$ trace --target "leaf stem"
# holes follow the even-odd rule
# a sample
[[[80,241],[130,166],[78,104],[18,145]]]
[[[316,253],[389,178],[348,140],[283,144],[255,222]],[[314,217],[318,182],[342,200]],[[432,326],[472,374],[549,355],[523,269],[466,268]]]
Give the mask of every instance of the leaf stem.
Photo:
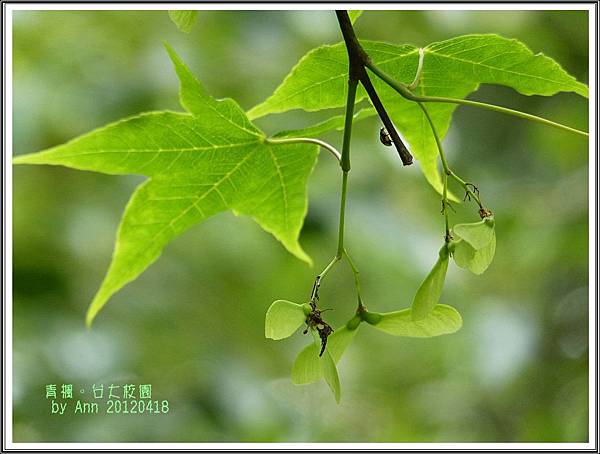
[[[339,160],[342,171],[342,182],[339,221],[338,242],[337,250],[335,256],[321,273],[316,277],[311,295],[311,303],[315,308],[318,298],[318,291],[322,280],[333,267],[338,262],[344,257],[348,257],[344,247],[345,217],[345,212],[348,183],[348,175],[351,168],[350,153],[351,137],[354,114],[355,101],[359,78],[351,59],[349,67],[348,90],[347,94],[344,127],[342,150],[341,155]],[[355,284],[358,284],[356,268],[349,258],[348,258],[355,275]]]
[[[447,162],[440,139],[434,124],[427,109],[423,104],[419,102],[418,104],[425,116],[429,124],[437,146],[442,164],[445,173],[449,175],[451,171]]]
[[[325,268],[319,275],[320,280],[322,280],[328,273],[333,267],[337,262],[341,260],[341,257],[335,256]]]
[[[442,144],[434,124],[427,109],[420,101],[418,104],[422,110],[429,124],[437,146],[444,171],[444,184],[443,207],[444,213],[446,213],[448,204],[447,197],[447,177],[450,176],[455,179],[470,196],[474,199],[481,209],[484,209],[479,196],[473,191],[468,183],[463,180],[451,170],[446,159]],[[448,225],[446,228],[448,234]]]
[[[447,196],[448,177],[447,173],[444,173],[443,178],[443,189],[442,208],[445,220],[445,241],[449,243],[450,237],[449,218],[448,214],[448,210],[449,204]]]
[[[472,185],[466,182],[451,170],[450,171],[449,176],[450,176],[461,185],[461,186],[469,196],[473,198],[476,202],[479,205],[480,209],[484,209],[483,205],[479,196],[476,192],[471,189]]]
[[[342,152],[340,163],[343,172],[342,179],[339,225],[338,240],[338,244],[336,256],[339,260],[342,256],[344,248],[345,209],[348,181],[348,174],[351,168],[350,157],[350,148],[354,106],[358,80],[350,75],[348,83],[348,88],[343,139]]]
[[[349,59],[349,79],[359,80],[364,87],[372,104],[375,108],[382,122],[387,130],[404,165],[411,165],[413,160],[412,156],[402,141],[393,124],[376,91],[371,82],[368,74],[365,68],[369,59],[369,57],[360,44],[357,38],[350,20],[347,11],[336,11],[339,26],[343,36]]]
[[[348,89],[346,107],[342,152],[339,160],[342,171],[342,182],[340,208],[337,252],[335,256],[321,273],[316,276],[311,295],[311,302],[316,308],[316,303],[318,299],[318,291],[322,280],[338,261],[342,260],[344,249],[345,208],[348,182],[348,174],[351,168],[350,159],[350,148],[354,106],[357,87],[358,85],[358,79],[350,77],[348,83]]]
[[[515,116],[569,132],[588,137],[588,133],[541,117],[515,110],[495,105],[482,102],[455,98],[444,97],[422,96],[416,95],[411,92],[409,87],[396,80],[379,68],[371,60],[367,60],[366,66],[381,79],[405,98],[417,102],[427,102],[450,103],[458,104],[481,108]]]
[[[340,164],[343,172],[345,173],[349,172],[351,168],[350,159],[350,149],[354,107],[358,82],[358,79],[349,78],[348,83],[348,91],[347,95],[345,117],[343,139],[342,150]]]
[[[339,229],[338,236],[338,246],[336,256],[339,260],[342,256],[344,248],[344,241],[345,219],[345,210],[347,190],[348,180],[348,172],[343,172],[342,181],[342,187],[340,209]]]
[[[310,304],[314,310],[316,309],[318,300],[319,298],[318,294],[322,279],[324,278],[333,267],[341,258],[336,255],[325,268],[321,273],[316,276],[311,293],[310,300]]]
[[[359,310],[363,308],[360,285],[359,276],[359,272],[354,262],[351,258],[346,249],[344,249],[343,253],[348,262],[353,273],[358,300],[358,308]]]
[[[423,112],[427,119],[429,124],[437,146],[444,171],[443,176],[442,213],[444,214],[445,222],[445,239],[447,243],[450,238],[449,220],[448,211],[449,204],[447,195],[448,175],[453,173],[450,169],[446,159],[440,139],[434,124],[427,109],[422,103],[417,103]]]
[[[318,139],[310,138],[296,137],[291,138],[266,138],[265,141],[266,143],[275,144],[286,144],[305,143],[314,144],[320,146],[328,151],[336,158],[338,162],[341,160],[341,154],[335,147],[328,143]]]
[[[418,85],[419,84],[423,68],[424,58],[424,50],[423,48],[419,48],[419,59],[416,73],[413,82],[406,87],[410,90],[414,90]]]

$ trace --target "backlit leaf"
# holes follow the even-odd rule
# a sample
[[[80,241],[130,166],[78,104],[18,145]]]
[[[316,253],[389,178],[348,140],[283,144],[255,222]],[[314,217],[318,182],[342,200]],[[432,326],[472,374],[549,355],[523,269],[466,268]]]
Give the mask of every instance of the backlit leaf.
[[[496,237],[494,235],[489,243],[481,249],[475,250],[470,244],[463,240],[460,240],[455,243],[455,248],[452,256],[455,262],[459,267],[467,269],[476,274],[481,274],[487,270],[493,259],[495,253],[496,243]]]
[[[456,224],[452,229],[455,235],[464,240],[477,250],[482,248],[489,244],[494,236],[494,219],[492,217],[473,223]]]
[[[493,217],[488,217],[479,222],[466,224],[458,224],[453,227],[453,231],[455,239],[453,243],[454,247],[453,256],[456,264],[460,267],[468,269],[475,274],[482,274],[489,266],[494,257],[496,244],[495,229],[495,222]]]
[[[303,384],[312,383],[320,380],[323,376],[322,364],[318,355],[319,353],[320,346],[314,343],[311,343],[302,350],[298,355],[292,367],[291,377],[294,384]]]
[[[170,10],[168,13],[171,19],[182,32],[189,33],[193,27],[195,23],[197,16],[198,11],[188,11],[174,10]]]
[[[339,377],[336,365],[330,353],[326,350],[323,354],[321,358],[322,367],[324,378],[334,395],[336,402],[340,403],[341,393],[341,389],[340,384]]]
[[[416,293],[411,307],[413,320],[420,320],[425,318],[439,302],[443,288],[446,274],[448,266],[449,256],[445,245],[444,245],[433,268],[421,284]]]
[[[304,304],[298,304],[284,300],[278,300],[273,302],[267,311],[265,319],[265,337],[277,340],[286,338],[290,336],[306,321],[307,313]]]
[[[86,318],[88,325],[112,295],[135,278],[156,260],[169,242],[194,225],[222,211],[233,210],[236,214],[250,216],[265,230],[277,238],[291,253],[310,263],[309,259],[297,241],[307,209],[306,184],[317,158],[317,146],[306,144],[266,144],[264,134],[250,122],[238,105],[231,99],[217,100],[210,96],[174,52],[167,46],[170,55],[181,82],[180,99],[188,113],[152,112],[131,117],[98,129],[62,145],[38,153],[15,157],[14,164],[49,164],[113,174],[139,174],[151,177],[136,189],[126,208],[119,228],[115,249],[109,270],[88,311]]]
[[[323,376],[323,371],[322,362],[318,355],[321,347],[319,343],[312,343],[303,349],[299,354],[296,359],[292,369],[292,381],[296,384],[304,384],[319,381]],[[335,363],[338,363],[346,349],[356,334],[359,329],[349,330],[346,325],[337,329],[329,336],[326,349],[328,351]]]
[[[358,327],[351,331],[347,326],[342,326],[334,331],[334,333],[329,336],[327,344],[327,348],[335,362],[338,363],[347,348],[358,331]]]
[[[418,320],[413,319],[410,308],[394,312],[384,313],[378,323],[372,326],[389,334],[397,336],[410,337],[432,337],[456,332],[462,327],[462,319],[457,310],[450,306],[442,304],[438,304],[433,309],[425,318]]]
[[[279,132],[273,137],[315,137],[332,130],[343,130],[345,121],[345,114],[335,116],[311,126],[300,129]],[[371,107],[360,110],[354,114],[353,118],[355,123],[365,118],[368,118],[376,115],[376,110]]]
[[[576,93],[587,98],[588,88],[568,74],[552,59],[541,54],[534,54],[523,44],[516,40],[491,34],[487,35],[467,35],[428,45],[424,49],[423,71],[415,93],[421,95],[463,98],[477,89],[481,83],[498,84],[508,86],[525,95],[552,95],[562,91]],[[268,114],[297,109],[313,111],[344,106],[347,92],[347,53],[343,43],[319,47],[312,50],[302,58],[271,96],[248,112],[249,118],[257,118]],[[372,74],[373,83],[395,124],[409,144],[409,148],[419,163],[423,173],[432,186],[441,193],[442,185],[437,166],[438,153],[435,141],[425,117],[416,104],[403,98]],[[394,45],[381,42],[361,41],[363,47],[378,66],[397,80],[409,85],[414,79],[419,58],[418,48],[408,45]],[[439,134],[443,139],[449,127],[455,104],[428,103],[428,110]],[[357,103],[366,97],[365,91],[360,86],[356,98]]]
[[[349,10],[348,13],[351,23],[354,24],[358,18],[362,15],[363,11],[364,10]]]
[[[340,382],[335,362],[328,348],[324,351],[322,356],[319,356],[320,346],[320,339],[314,330],[311,330],[314,340],[314,342],[301,351],[293,365],[291,377],[294,384],[305,384],[312,383],[324,378],[334,395],[337,402],[339,403],[341,395]]]

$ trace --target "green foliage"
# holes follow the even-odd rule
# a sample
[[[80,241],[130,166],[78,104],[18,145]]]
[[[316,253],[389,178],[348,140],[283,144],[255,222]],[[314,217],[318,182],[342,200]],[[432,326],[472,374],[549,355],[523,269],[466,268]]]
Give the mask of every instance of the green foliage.
[[[488,217],[479,222],[467,224],[456,224],[453,229],[455,239],[452,243],[453,253],[452,255],[455,262],[459,267],[467,269],[476,274],[482,274],[489,266],[494,257],[496,245],[495,226],[495,221],[493,217]]]
[[[442,302],[459,305],[465,320],[495,327],[491,330],[473,328],[481,336],[459,335],[430,342],[364,336],[346,352],[345,371],[361,381],[343,397],[358,400],[338,409],[310,389],[293,389],[278,380],[269,384],[267,393],[250,393],[253,411],[248,411],[248,391],[253,377],[278,377],[286,371],[286,349],[301,339],[268,348],[259,336],[267,307],[282,288],[297,296],[300,275],[312,272],[263,248],[271,240],[257,228],[239,229],[225,215],[202,226],[202,235],[188,235],[168,247],[168,256],[152,267],[147,279],[125,292],[133,304],[114,307],[102,319],[102,325],[84,336],[77,311],[91,290],[88,283],[109,258],[112,227],[121,211],[122,189],[139,178],[118,178],[47,168],[14,168],[14,291],[15,349],[27,353],[15,362],[15,380],[25,388],[15,396],[15,437],[22,441],[63,441],[74,436],[70,423],[57,426],[41,400],[26,398],[39,391],[39,384],[26,378],[47,375],[69,384],[75,369],[85,363],[142,377],[164,395],[164,370],[172,370],[174,408],[185,408],[192,398],[195,406],[217,410],[221,418],[207,418],[204,411],[181,412],[182,430],[164,432],[163,421],[140,425],[128,417],[117,423],[121,430],[97,430],[99,420],[62,416],[106,441],[160,440],[249,441],[285,440],[303,433],[313,441],[425,441],[448,436],[467,440],[587,441],[587,309],[587,211],[586,196],[587,155],[581,139],[468,107],[453,130],[454,140],[447,143],[450,166],[480,187],[487,200],[495,199],[502,224],[503,261],[479,282],[458,278]],[[154,66],[155,40],[145,38],[171,35],[182,43],[189,38],[169,24],[165,12],[107,11],[15,12],[14,25],[14,151],[42,149],[90,124],[101,125],[144,106],[167,106],[173,90],[162,83],[171,68]],[[353,168],[347,215],[358,221],[360,235],[347,223],[348,243],[361,269],[363,300],[374,309],[389,304],[401,286],[414,292],[425,275],[415,282],[414,265],[403,252],[413,245],[414,235],[401,232],[408,225],[421,234],[437,224],[442,237],[442,218],[431,202],[436,195],[418,186],[416,169],[400,169],[364,145],[376,142],[377,126],[355,124],[352,131]],[[192,53],[213,68],[202,76],[212,93],[225,93],[247,107],[275,81],[269,75],[278,65],[263,69],[265,55],[276,59],[277,53],[266,52],[257,58],[235,58],[240,36],[253,36],[258,28],[270,34],[263,13],[206,11],[206,24],[193,30]],[[490,11],[461,14],[461,31],[492,29],[521,36],[534,49],[542,49],[585,78],[588,12]],[[357,29],[360,35],[423,42],[445,39],[458,23],[433,20],[428,12],[370,12]],[[338,178],[328,155],[324,168],[310,179],[316,194],[329,194],[312,209],[310,229],[301,244],[324,261],[333,251],[331,222],[338,209],[330,199]],[[536,96],[517,100],[521,108],[582,125],[587,123],[585,101],[567,95],[553,103]],[[351,286],[327,281],[326,306],[336,309],[331,317],[352,312],[355,294]],[[102,346],[103,333],[120,333],[125,323],[136,348],[110,354]],[[307,41],[285,32],[274,47],[300,56]],[[492,362],[507,334],[522,342],[511,342],[511,362]],[[510,100],[506,89],[487,87],[486,99]],[[494,381],[495,397],[489,400],[489,387],[472,387],[483,379]],[[378,200],[401,216],[378,216]],[[477,408],[477,418],[445,418],[472,409]],[[342,326],[329,337],[327,348],[335,361],[335,338]],[[284,20],[304,27],[304,16],[292,14]],[[536,355],[549,332],[556,342]],[[286,116],[310,125],[312,114]],[[510,190],[488,197],[499,181]],[[513,407],[505,403],[525,398],[531,405]],[[548,210],[532,210],[543,199],[551,202]],[[531,413],[531,408],[556,408],[561,411]],[[371,402],[365,419],[360,401]],[[279,129],[294,128],[280,117]],[[243,74],[249,77],[221,78],[221,74]],[[200,364],[201,375],[187,373]],[[315,135],[299,131],[286,137]],[[375,324],[380,314],[366,313]],[[518,179],[509,172],[518,163]],[[468,361],[483,354],[488,361]],[[457,242],[474,249],[454,233]],[[473,290],[473,285],[486,288],[484,293]],[[316,432],[313,418],[321,414]]]
[[[38,153],[16,157],[14,164],[51,164],[112,174],[141,174],[151,177],[137,188],[127,206],[120,225],[113,259],[107,274],[88,311],[87,318],[88,325],[114,293],[134,279],[156,260],[165,246],[184,231],[213,215],[229,209],[240,215],[250,216],[265,230],[277,238],[291,253],[308,262],[309,258],[299,245],[298,238],[307,209],[306,183],[316,161],[317,151],[315,145],[301,144],[282,145],[266,143],[264,134],[250,122],[234,100],[217,100],[210,96],[174,52],[166,46],[181,82],[180,99],[188,113],[152,112],[132,117],[98,129],[57,147]]]
[[[335,379],[337,372],[333,375],[333,368],[339,361],[358,331],[360,322],[364,321],[378,329],[392,335],[404,337],[433,337],[458,331],[462,325],[462,319],[458,311],[450,306],[440,304],[432,308],[427,315],[417,320],[413,317],[411,308],[393,312],[385,313],[368,312],[364,310],[354,317],[345,325],[337,329],[329,337],[323,356],[319,357],[321,346],[318,338],[314,333],[315,341],[304,348],[298,355],[292,368],[292,381],[296,384],[306,384],[316,382],[323,378],[328,382],[338,401],[337,388],[329,382],[340,383]],[[332,360],[332,364],[329,364],[328,354]]]
[[[346,325],[336,330],[329,338],[328,343],[328,348],[331,355],[335,362],[339,362],[343,354],[357,333],[358,329],[358,325],[352,329]]]
[[[320,341],[313,331],[314,342],[301,351],[296,360],[293,366],[291,375],[293,383],[298,384],[306,384],[316,382],[323,377],[332,391],[337,402],[340,402],[341,390],[336,364],[340,357],[334,360],[332,349],[325,350],[322,356],[319,356],[320,345]],[[337,336],[338,347],[337,354],[341,357],[343,350],[351,340],[356,330],[350,331],[345,330],[342,335]],[[333,341],[335,334],[331,336]]]
[[[453,258],[455,262],[459,267],[467,269],[475,274],[481,274],[487,270],[493,259],[495,253],[496,243],[495,235],[488,245],[478,250],[472,247],[470,244],[463,240],[457,242],[455,246],[455,250],[453,254]]]
[[[193,27],[196,21],[198,11],[188,11],[174,10],[170,10],[168,13],[170,18],[176,25],[181,32],[189,33]]]
[[[566,73],[554,60],[541,54],[534,54],[521,42],[496,35],[467,35],[425,46],[422,72],[415,94],[422,95],[464,98],[484,83],[506,85],[525,95],[552,95],[562,91],[571,92],[587,97],[589,88]],[[344,43],[319,47],[311,51],[302,58],[271,96],[247,112],[250,119],[295,109],[311,111],[344,106],[347,90],[348,58]],[[442,185],[436,162],[438,154],[434,137],[421,110],[417,104],[403,98],[377,78],[373,78],[373,83],[395,124],[409,144],[409,148],[420,164],[421,169],[426,178],[438,192],[442,193]],[[409,45],[394,45],[381,42],[360,41],[364,48],[376,65],[400,82],[410,84],[415,77],[419,59],[419,49]],[[428,109],[441,139],[447,133],[455,104],[430,103]],[[366,94],[361,86],[356,97],[356,103],[365,98]]]
[[[269,308],[266,314],[265,323],[265,337],[277,340],[283,339],[290,336],[305,322],[307,314],[310,312],[310,307],[306,304],[298,304],[284,300],[276,300]]]
[[[343,130],[344,127],[345,115],[337,115],[331,117],[328,119],[313,125],[301,129],[282,131],[274,135],[274,137],[315,137],[331,130]],[[373,108],[365,108],[357,111],[353,116],[353,123],[376,115],[376,110]]]
[[[233,99],[217,100],[210,95],[171,48],[166,46],[180,81],[180,102],[186,113],[165,111],[144,113],[100,128],[64,144],[41,152],[14,158],[14,164],[50,164],[114,174],[138,174],[150,177],[134,193],[123,215],[110,268],[88,311],[88,325],[113,294],[135,278],[157,259],[166,245],[185,230],[215,214],[227,210],[252,217],[264,230],[274,235],[294,256],[311,263],[297,240],[307,211],[306,184],[317,158],[317,147],[306,139],[328,131],[345,129],[341,157],[343,176],[338,250],[334,259],[316,279],[309,304],[298,304],[280,299],[271,304],[265,316],[265,337],[277,340],[288,338],[305,322],[315,341],[299,353],[292,370],[292,381],[297,384],[310,383],[324,378],[339,403],[341,391],[336,365],[355,336],[362,321],[393,336],[430,337],[457,332],[463,324],[460,314],[450,306],[439,304],[450,256],[460,266],[480,275],[492,262],[496,244],[493,216],[476,223],[454,225],[451,236],[448,218],[448,176],[455,179],[479,205],[480,213],[488,213],[479,199],[479,190],[450,171],[440,142],[448,130],[455,105],[440,98],[464,99],[484,82],[508,86],[525,95],[551,95],[565,90],[588,97],[588,88],[571,77],[552,59],[532,52],[520,42],[495,35],[468,35],[429,45],[422,50],[413,46],[364,41],[363,46],[376,66],[364,62],[378,77],[372,80],[392,119],[408,143],[429,183],[443,195],[442,203],[446,224],[446,241],[434,266],[416,292],[411,308],[387,313],[368,312],[362,302],[357,270],[344,247],[344,217],[349,165],[350,129],[352,122],[377,114],[372,107],[353,113],[354,104],[367,96],[361,85],[355,99],[353,91],[348,92],[348,52],[352,52],[350,43],[319,47],[305,55],[270,97],[246,114]],[[333,331],[318,308],[318,291],[323,278],[340,259],[347,259],[353,271],[359,304],[355,315],[347,324]],[[341,107],[347,99],[346,115],[335,115],[319,123],[300,129],[280,132],[270,139],[250,121],[265,115],[296,109],[311,111]],[[182,31],[189,32],[195,20],[196,11],[169,11],[169,15]],[[445,177],[442,181],[437,168],[437,156],[441,157]],[[352,24],[363,11],[354,11],[350,15]],[[341,154],[330,147],[330,151],[339,159]]]
[[[476,249],[480,249],[489,244],[494,236],[494,230],[495,222],[493,217],[488,217],[476,223],[469,223],[457,224],[453,226],[453,233],[464,240]]]
[[[418,289],[413,300],[412,306],[412,314],[413,320],[420,320],[425,319],[428,315],[438,303],[443,289],[449,259],[449,255],[446,244],[440,249],[438,258],[432,269]]]
[[[319,381],[323,376],[323,370],[320,359],[318,355],[321,347],[319,343],[311,343],[299,353],[294,363],[292,370],[292,381],[297,384],[305,384]],[[334,331],[334,332],[329,338],[327,345],[327,349],[335,363],[339,362],[343,354],[353,339],[357,332],[357,327],[351,330],[346,325]]]
[[[347,12],[350,18],[351,23],[354,24],[358,18],[362,15],[363,11],[361,10],[351,10]]]
[[[334,395],[336,402],[340,403],[341,395],[341,389],[339,377],[336,365],[329,352],[325,351],[323,355],[320,358],[322,368],[324,377],[326,382],[330,388]]]
[[[291,373],[291,378],[294,384],[306,384],[318,381],[323,377],[323,372],[321,358],[318,357],[320,346],[318,343],[311,343],[299,353],[293,365]]]
[[[409,308],[394,312],[382,313],[380,321],[372,326],[391,335],[409,337],[432,337],[441,335],[454,333],[460,329],[462,325],[462,319],[457,310],[450,306],[442,304],[437,304],[429,313],[425,318],[415,320],[412,315],[412,310]]]

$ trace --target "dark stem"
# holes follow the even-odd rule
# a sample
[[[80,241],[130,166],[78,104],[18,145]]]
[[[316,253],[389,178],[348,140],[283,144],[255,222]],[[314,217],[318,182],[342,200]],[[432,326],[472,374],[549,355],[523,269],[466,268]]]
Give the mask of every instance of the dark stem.
[[[370,58],[359,43],[346,10],[336,11],[336,14],[346,47],[349,59],[349,80],[359,80],[365,89],[382,122],[387,130],[404,165],[408,165],[412,164],[413,158],[405,145],[400,138],[369,77],[365,68],[370,62]]]
[[[364,75],[360,80],[378,114],[390,136],[404,165],[408,165],[412,164],[413,157],[412,156],[400,138],[395,128],[373,86],[367,72],[363,69]]]
[[[350,157],[351,131],[352,129],[354,109],[358,79],[349,78],[348,85],[348,91],[347,95],[343,138],[342,151],[340,161],[340,165],[344,173],[345,172],[349,172],[351,168]]]
[[[360,75],[357,71],[362,67],[363,69],[367,62],[370,58],[359,43],[354,31],[349,17],[347,11],[343,10],[337,10],[336,14],[338,21],[346,46],[349,58],[350,74],[350,78],[360,79]]]

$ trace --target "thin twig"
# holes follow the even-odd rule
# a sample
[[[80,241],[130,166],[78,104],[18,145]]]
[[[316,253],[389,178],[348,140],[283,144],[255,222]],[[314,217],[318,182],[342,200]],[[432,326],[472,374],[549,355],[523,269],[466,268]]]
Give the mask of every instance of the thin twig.
[[[515,116],[569,132],[588,137],[588,133],[538,116],[492,104],[464,99],[434,96],[414,95],[406,85],[396,80],[376,65],[370,59],[365,65],[383,81],[405,98],[420,103],[430,102],[458,104],[481,108]]]
[[[392,140],[404,165],[410,165],[412,162],[412,156],[399,136],[381,101],[376,92],[367,73],[363,68],[364,74],[360,80],[377,112]]]
[[[335,147],[328,143],[318,139],[310,138],[294,137],[292,138],[267,138],[266,141],[267,143],[276,144],[287,144],[306,143],[315,144],[327,150],[336,158],[338,162],[341,160],[341,154]]]
[[[412,164],[413,158],[405,145],[400,138],[388,114],[371,82],[366,69],[365,69],[370,61],[369,57],[360,44],[357,38],[347,12],[343,11],[336,11],[336,14],[346,47],[349,59],[349,76],[350,80],[359,80],[365,89],[382,122],[387,130],[404,165],[408,165]]]
[[[419,48],[419,59],[416,73],[413,82],[409,85],[406,87],[410,90],[414,90],[418,85],[419,84],[423,68],[424,58],[424,50],[423,48]]]

